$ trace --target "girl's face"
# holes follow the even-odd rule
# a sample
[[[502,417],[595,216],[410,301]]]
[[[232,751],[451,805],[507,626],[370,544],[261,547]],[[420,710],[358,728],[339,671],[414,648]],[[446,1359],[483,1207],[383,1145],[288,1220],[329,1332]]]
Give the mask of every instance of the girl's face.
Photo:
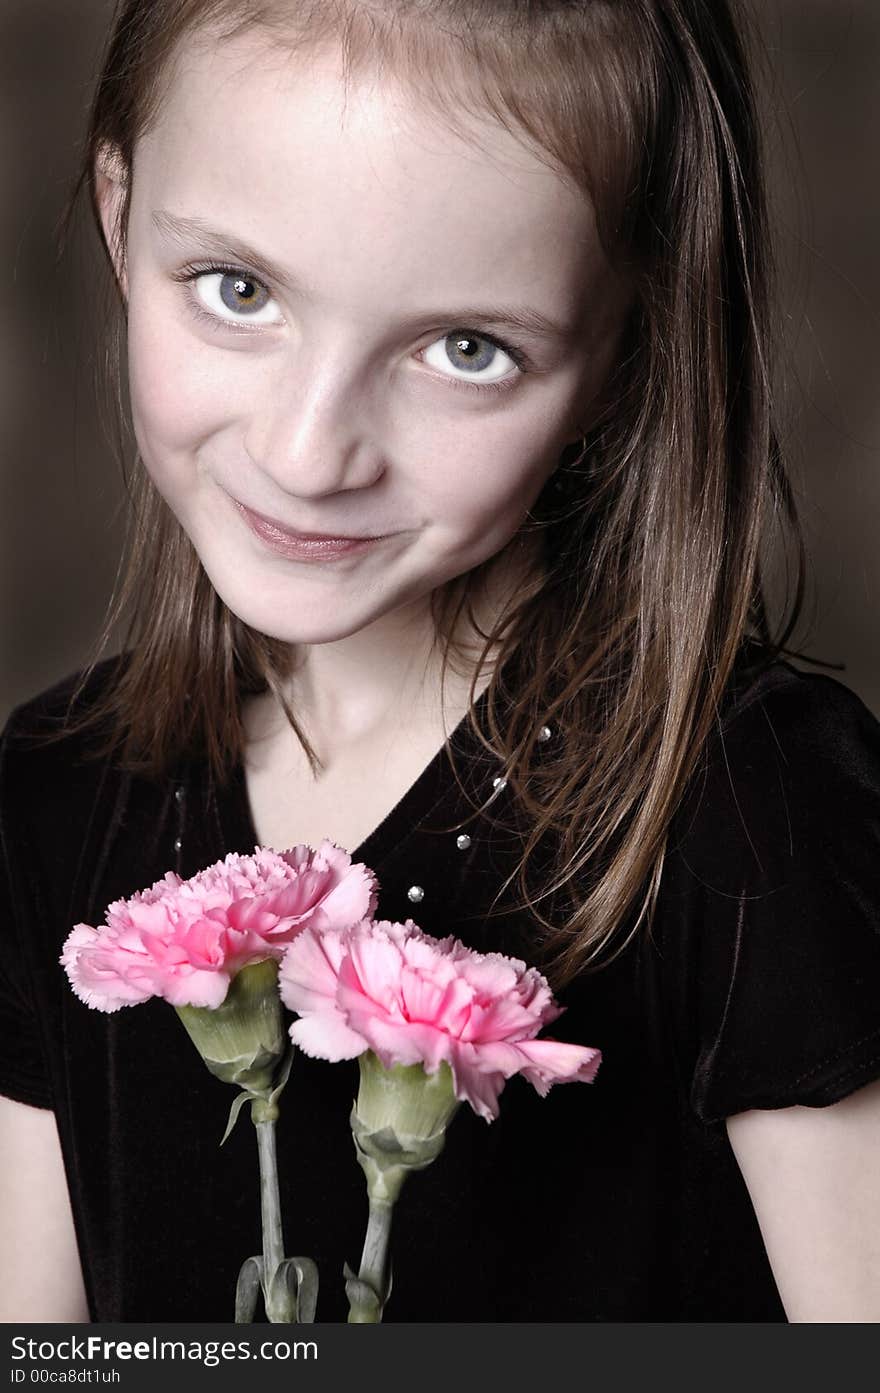
[[[188,43],[178,58],[160,119],[135,148],[126,266],[119,268],[128,307],[131,401],[137,440],[146,468],[188,534],[220,596],[249,626],[287,642],[317,643],[345,637],[406,606],[417,609],[433,589],[498,553],[517,531],[566,444],[575,439],[609,367],[621,313],[621,293],[601,252],[590,204],[489,118],[473,117],[474,140],[454,136],[404,90],[363,80],[345,97],[336,54],[292,58],[253,34],[219,45]],[[98,183],[106,226],[121,195],[120,186],[103,177]]]

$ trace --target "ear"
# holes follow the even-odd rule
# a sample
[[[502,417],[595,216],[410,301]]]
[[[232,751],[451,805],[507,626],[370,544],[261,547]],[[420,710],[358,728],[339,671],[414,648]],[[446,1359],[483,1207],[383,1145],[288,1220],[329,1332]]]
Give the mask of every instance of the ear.
[[[123,300],[128,300],[128,284],[123,250],[122,221],[129,181],[129,171],[117,146],[107,142],[101,142],[95,159],[94,172],[95,199],[105,242]]]

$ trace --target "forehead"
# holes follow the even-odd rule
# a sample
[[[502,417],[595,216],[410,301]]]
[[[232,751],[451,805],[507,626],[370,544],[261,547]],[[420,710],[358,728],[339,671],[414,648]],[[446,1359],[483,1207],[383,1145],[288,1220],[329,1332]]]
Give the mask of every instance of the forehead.
[[[194,37],[183,43],[171,68],[157,119],[135,149],[132,220],[156,208],[201,219],[245,237],[271,258],[288,265],[300,252],[310,265],[331,265],[339,278],[368,258],[377,275],[393,271],[404,292],[411,282],[455,280],[456,290],[481,291],[480,280],[491,274],[496,293],[522,291],[522,280],[555,298],[580,296],[605,269],[590,199],[487,113],[463,107],[454,111],[455,131],[408,86],[387,75],[366,72],[346,81],[339,52],[332,46],[292,53],[257,30],[220,42]]]

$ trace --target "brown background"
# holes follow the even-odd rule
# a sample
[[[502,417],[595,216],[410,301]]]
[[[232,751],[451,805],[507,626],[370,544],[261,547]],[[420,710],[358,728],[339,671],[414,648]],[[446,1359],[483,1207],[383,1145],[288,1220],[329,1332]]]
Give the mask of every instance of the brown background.
[[[110,5],[104,0],[4,0],[0,19],[0,256],[4,289],[0,319],[0,418],[4,435],[0,488],[0,721],[16,703],[81,665],[98,630],[114,575],[122,527],[119,471],[99,420],[94,381],[102,311],[94,296],[95,239],[80,237],[58,264],[54,232],[74,166]],[[811,559],[810,603],[796,635],[814,656],[846,664],[839,676],[880,716],[880,632],[875,616],[880,580],[880,186],[876,148],[880,131],[880,6],[874,0],[753,0],[767,54],[764,87],[773,198],[789,349],[781,374],[786,390],[785,437]]]

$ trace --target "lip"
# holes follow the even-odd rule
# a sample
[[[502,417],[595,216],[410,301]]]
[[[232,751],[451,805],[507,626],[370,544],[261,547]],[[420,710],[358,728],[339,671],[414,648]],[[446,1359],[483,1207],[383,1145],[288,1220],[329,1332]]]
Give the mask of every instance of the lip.
[[[350,536],[299,532],[289,528],[277,521],[252,510],[233,498],[233,502],[252,532],[272,550],[290,559],[301,560],[329,560],[363,551],[382,540],[383,536]]]

